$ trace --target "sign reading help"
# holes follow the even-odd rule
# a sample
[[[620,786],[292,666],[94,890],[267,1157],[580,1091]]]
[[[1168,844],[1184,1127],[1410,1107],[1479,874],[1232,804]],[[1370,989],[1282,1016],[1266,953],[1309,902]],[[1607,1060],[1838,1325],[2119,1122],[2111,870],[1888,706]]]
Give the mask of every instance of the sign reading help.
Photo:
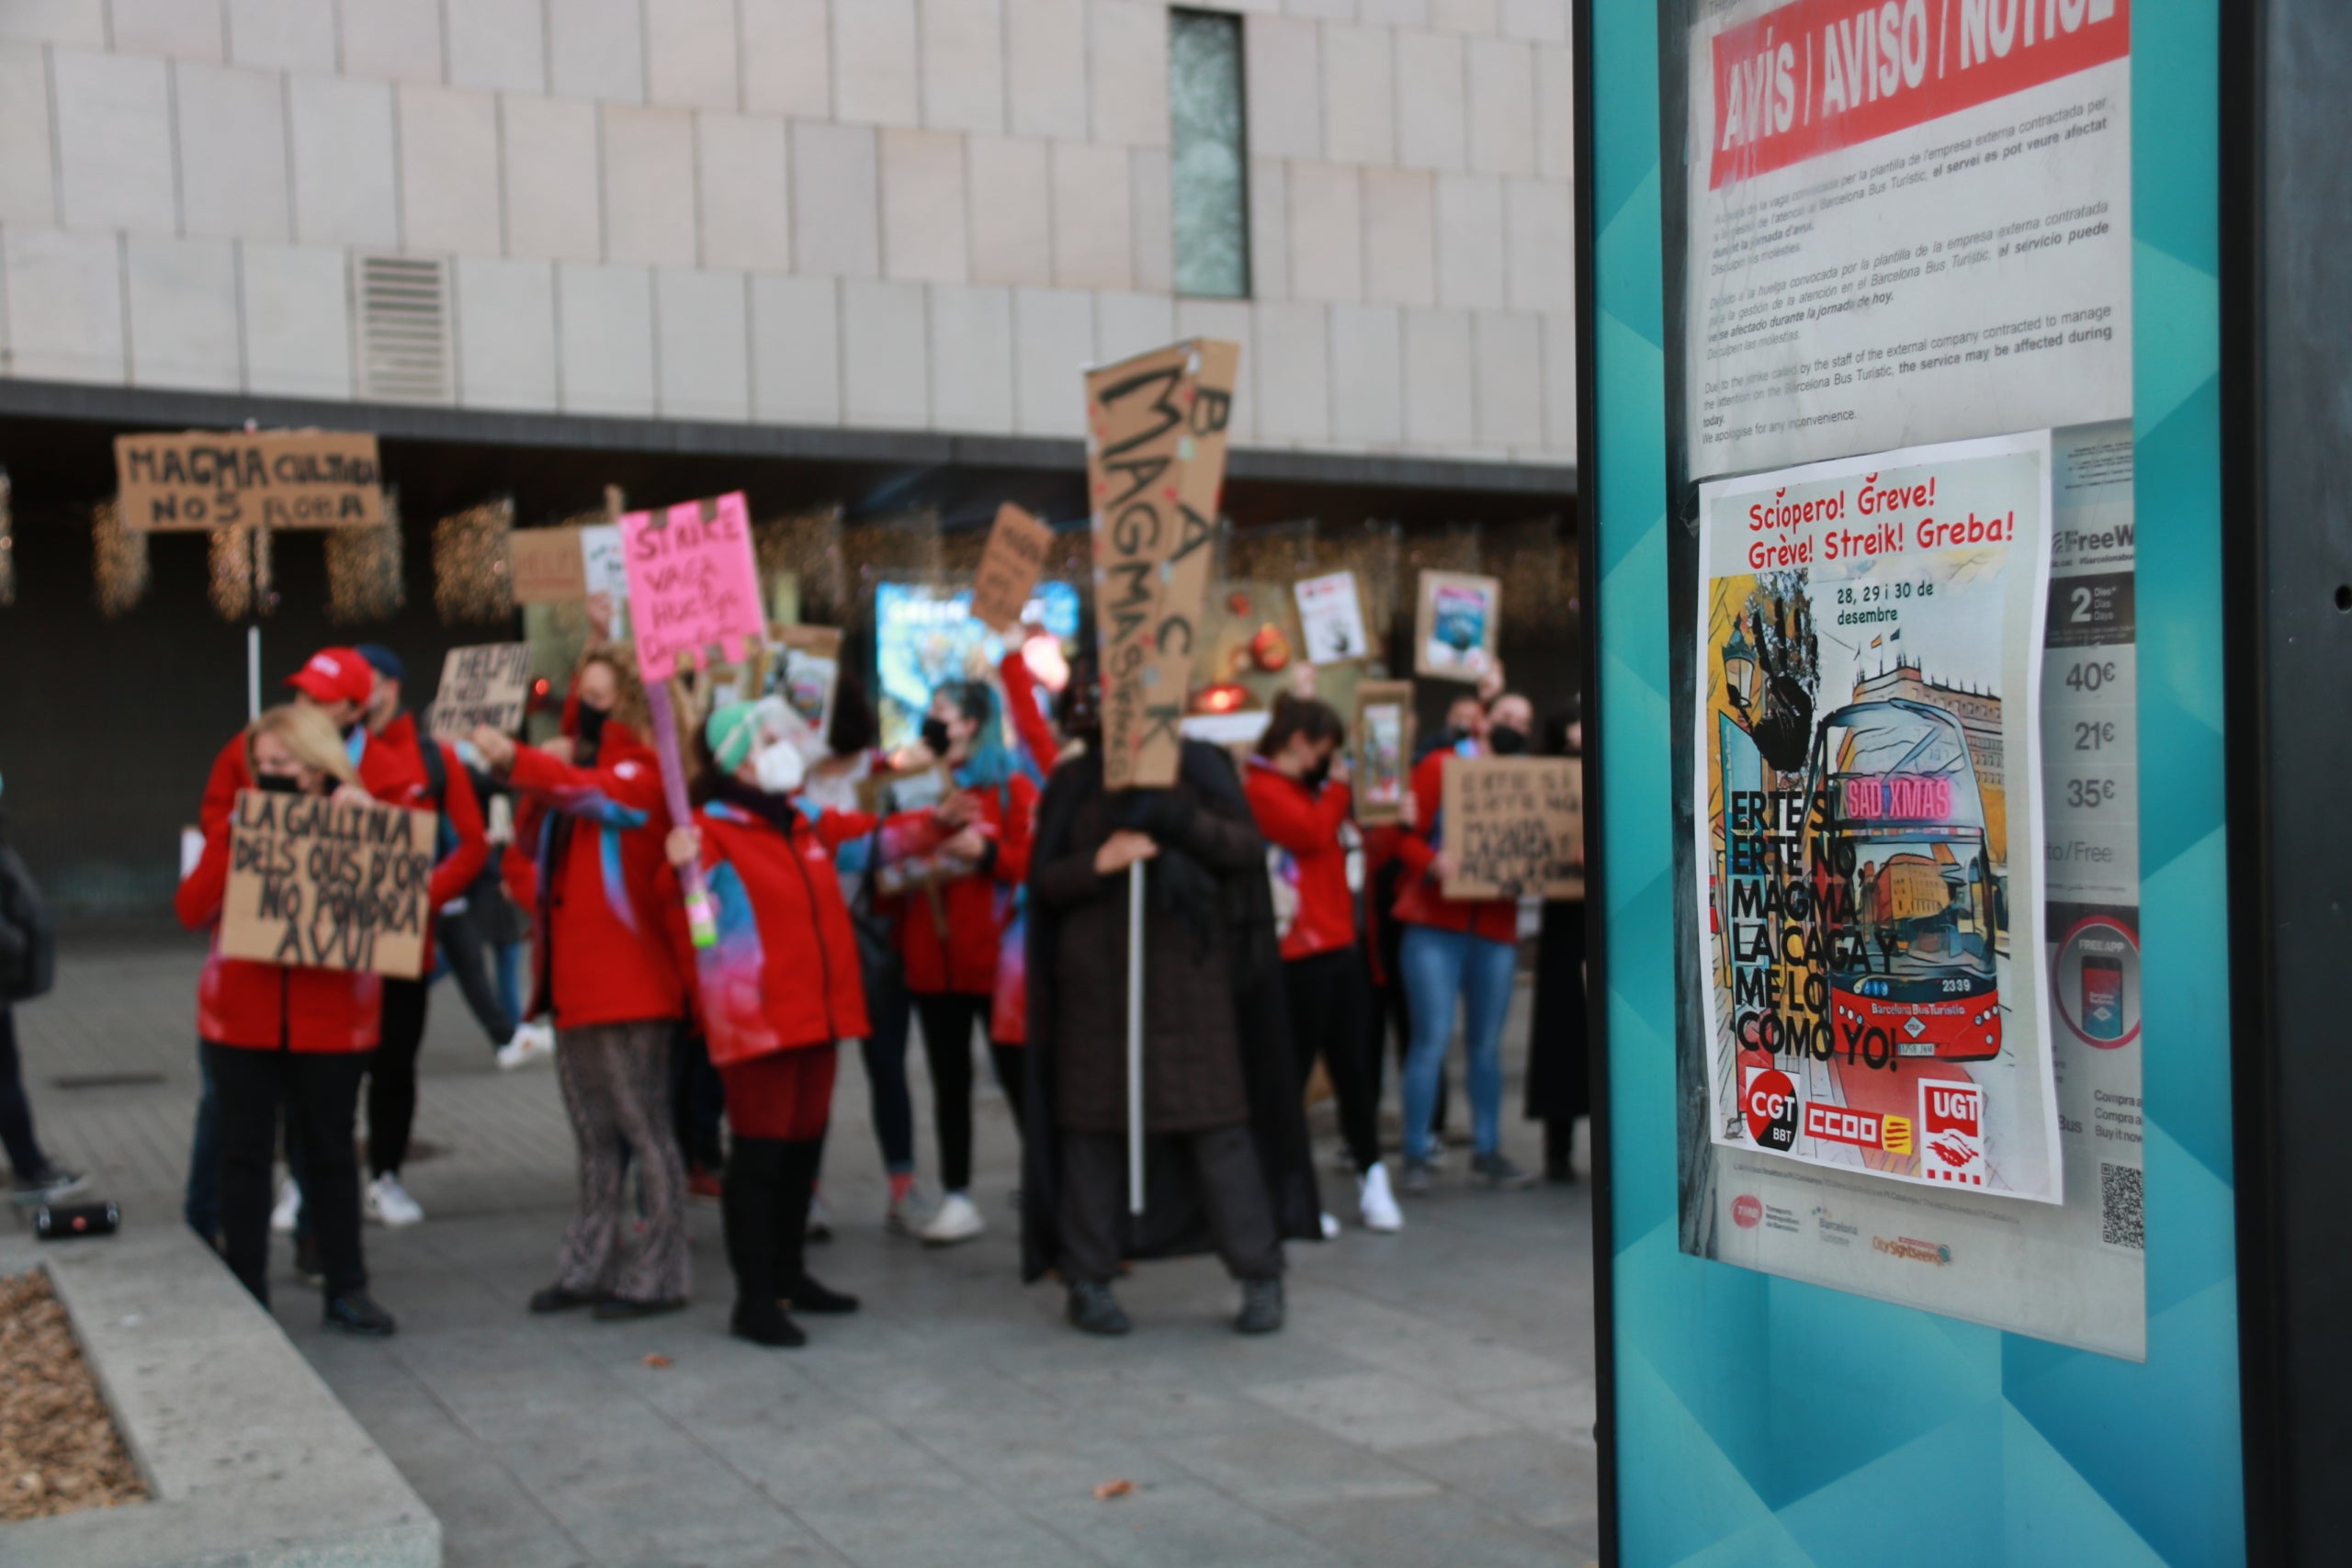
[[[1575,758],[1449,758],[1443,763],[1442,843],[1455,860],[1455,872],[1442,884],[1448,899],[1479,899],[1533,896],[1550,899],[1582,898],[1581,761]]]
[[[125,527],[146,531],[261,526],[277,529],[381,525],[385,517],[378,441],[372,433],[312,430],[129,434],[115,438],[120,519]]]
[[[220,951],[226,956],[283,965],[369,972],[410,979],[421,976],[437,815],[379,802],[346,806],[323,797],[248,790],[239,793],[232,823],[231,861],[220,933]]]
[[[510,734],[521,728],[531,684],[531,648],[526,642],[458,647],[448,651],[429,717],[429,734],[435,739],[457,740],[468,737],[479,724]]]
[[[664,682],[682,666],[699,664],[707,647],[761,640],[766,632],[745,497],[740,492],[683,503],[657,512],[629,513],[619,518],[637,658],[648,682]]]
[[[1214,537],[1238,349],[1230,342],[1189,340],[1087,373],[1089,487],[1095,541],[1098,637],[1106,684],[1103,721],[1104,783],[1111,788],[1170,785],[1177,775],[1193,647],[1208,587]]]

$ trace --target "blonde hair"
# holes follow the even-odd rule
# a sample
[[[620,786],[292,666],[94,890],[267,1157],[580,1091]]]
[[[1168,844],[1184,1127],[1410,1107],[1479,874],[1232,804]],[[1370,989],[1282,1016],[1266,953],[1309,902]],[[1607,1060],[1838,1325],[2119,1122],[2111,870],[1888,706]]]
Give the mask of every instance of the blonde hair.
[[[610,718],[650,740],[649,708],[643,682],[631,643],[620,640],[592,642],[582,650],[573,677],[576,690],[578,676],[591,663],[601,663],[609,669],[615,677],[616,698]]]
[[[341,735],[321,708],[290,703],[265,710],[249,725],[245,737],[245,758],[249,775],[259,775],[254,749],[258,738],[266,733],[276,736],[298,761],[345,784],[360,783]]]

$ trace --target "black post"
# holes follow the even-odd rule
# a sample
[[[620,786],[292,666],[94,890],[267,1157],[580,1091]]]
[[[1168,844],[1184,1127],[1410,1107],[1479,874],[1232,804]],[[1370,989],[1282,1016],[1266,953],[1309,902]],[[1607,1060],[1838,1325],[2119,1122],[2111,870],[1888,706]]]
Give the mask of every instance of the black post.
[[[2352,771],[2352,6],[2337,0],[2225,0],[2222,7],[2222,458],[2234,1097],[2244,1449],[2249,1562],[2261,1565],[2342,1561],[2341,1498],[2352,1482],[2352,1205],[2346,1201],[2343,1154],[2352,1083],[2342,978],[2351,930],[2352,837],[2340,798]]]

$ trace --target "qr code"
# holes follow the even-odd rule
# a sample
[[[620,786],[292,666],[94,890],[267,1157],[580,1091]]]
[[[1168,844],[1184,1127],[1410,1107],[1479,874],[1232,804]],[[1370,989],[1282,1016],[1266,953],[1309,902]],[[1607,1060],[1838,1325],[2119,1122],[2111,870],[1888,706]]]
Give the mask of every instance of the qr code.
[[[2104,1163],[2100,1164],[2102,1242],[2134,1249],[2144,1249],[2144,1226],[2143,1171],[2137,1168]]]

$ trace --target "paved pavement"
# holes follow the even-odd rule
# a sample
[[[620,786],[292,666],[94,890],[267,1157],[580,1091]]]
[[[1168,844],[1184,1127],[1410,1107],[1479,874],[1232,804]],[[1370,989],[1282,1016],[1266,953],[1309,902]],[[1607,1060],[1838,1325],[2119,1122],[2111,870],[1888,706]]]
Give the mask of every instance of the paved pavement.
[[[1018,1162],[1009,1118],[990,1089],[980,1104],[977,1190],[993,1228],[977,1243],[937,1254],[882,1233],[883,1191],[854,1053],[845,1053],[825,1188],[840,1236],[813,1254],[821,1277],[866,1299],[857,1317],[811,1321],[808,1349],[765,1353],[725,1336],[729,1282],[715,1205],[691,1215],[697,1301],[687,1314],[632,1325],[527,1317],[521,1304],[548,1277],[571,1186],[571,1143],[551,1071],[500,1075],[451,987],[435,991],[411,1186],[431,1217],[415,1229],[367,1236],[376,1293],[401,1320],[398,1338],[372,1345],[325,1337],[282,1255],[275,1309],[284,1328],[443,1520],[450,1564],[1575,1564],[1595,1555],[1589,1210],[1583,1187],[1487,1194],[1453,1176],[1408,1212],[1405,1233],[1293,1247],[1288,1330],[1247,1341],[1227,1328],[1234,1292],[1208,1258],[1144,1266],[1121,1289],[1137,1331],[1125,1341],[1091,1341],[1060,1325],[1058,1291],[1019,1286],[1010,1193]],[[192,1005],[198,954],[186,938],[69,942],[56,994],[17,1015],[41,1135],[57,1158],[92,1169],[134,1225],[175,1223],[194,1098]],[[1506,1147],[1533,1164],[1533,1128],[1515,1118],[1524,995],[1509,1035],[1512,1100]],[[1095,1487],[1116,1479],[1134,1490],[1098,1501]],[[918,1121],[928,1114],[916,1050]]]

